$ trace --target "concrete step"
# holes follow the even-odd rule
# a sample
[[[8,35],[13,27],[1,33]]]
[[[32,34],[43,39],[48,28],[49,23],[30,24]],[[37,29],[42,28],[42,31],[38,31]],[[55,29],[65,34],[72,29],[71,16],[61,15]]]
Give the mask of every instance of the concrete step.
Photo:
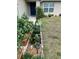
[[[30,16],[29,19],[29,21],[33,21],[34,24],[36,20],[36,16]]]

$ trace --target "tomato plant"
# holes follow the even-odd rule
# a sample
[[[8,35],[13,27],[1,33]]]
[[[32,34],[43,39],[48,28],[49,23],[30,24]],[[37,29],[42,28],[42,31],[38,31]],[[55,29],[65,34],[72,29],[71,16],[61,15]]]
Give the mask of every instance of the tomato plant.
[[[17,42],[21,42],[23,39],[26,33],[31,33],[33,30],[33,23],[31,21],[27,21],[29,20],[24,17],[20,18],[17,18]]]
[[[22,41],[25,39],[29,39],[30,43],[34,45],[36,45],[36,43],[41,43],[41,38],[40,38],[40,25],[33,24],[31,21],[29,21],[26,17],[22,17],[22,18],[17,18],[17,42],[19,47],[20,46]],[[38,21],[35,22],[38,23]],[[38,45],[38,46],[40,46]],[[37,47],[37,46],[36,47]]]

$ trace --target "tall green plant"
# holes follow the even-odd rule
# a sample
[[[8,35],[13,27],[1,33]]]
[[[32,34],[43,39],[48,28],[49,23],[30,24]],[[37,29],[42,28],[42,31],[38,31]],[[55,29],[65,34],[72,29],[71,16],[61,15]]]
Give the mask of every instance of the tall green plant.
[[[24,54],[23,59],[43,59],[45,58],[41,57],[41,55],[37,56],[34,56],[29,53],[25,53],[25,56]]]
[[[33,26],[33,31],[31,37],[32,38],[31,43],[34,44],[37,42],[40,42],[40,26],[36,25]]]
[[[21,42],[25,35],[25,34],[33,31],[33,23],[32,22],[27,20],[27,18],[23,17],[21,18],[17,18],[17,42]]]
[[[29,53],[25,53],[25,56],[24,54],[23,59],[32,59],[32,55]]]
[[[39,19],[44,17],[45,16],[42,8],[41,7],[37,7],[36,10],[36,19]]]

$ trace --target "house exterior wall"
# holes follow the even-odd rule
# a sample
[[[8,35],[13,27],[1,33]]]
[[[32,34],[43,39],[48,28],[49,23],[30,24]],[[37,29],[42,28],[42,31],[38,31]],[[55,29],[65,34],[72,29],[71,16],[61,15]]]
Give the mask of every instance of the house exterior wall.
[[[27,16],[27,3],[26,5],[25,0],[17,0],[17,13],[18,17],[20,17],[25,13]]]
[[[29,2],[25,2],[25,0],[17,0],[17,15],[20,17],[25,13],[27,15],[28,18],[30,16],[30,5],[29,5]],[[61,13],[61,2],[57,2],[57,1],[55,2],[55,1],[51,2],[54,3],[54,11],[49,13],[44,13],[45,15],[48,15],[49,14],[59,15]],[[40,6],[43,7],[43,4],[44,2],[41,2],[38,0],[36,1],[36,7]],[[33,1],[33,0],[29,0],[29,1]],[[48,3],[49,1],[47,1]],[[46,2],[46,1],[45,2]]]
[[[30,15],[30,4],[29,3],[25,3],[27,4],[27,11],[26,9],[27,13],[27,17],[31,16]]]
[[[54,2],[54,10],[53,14],[56,15],[62,14],[61,13],[61,2]]]
[[[39,7],[40,5],[40,1],[36,1],[36,7]]]

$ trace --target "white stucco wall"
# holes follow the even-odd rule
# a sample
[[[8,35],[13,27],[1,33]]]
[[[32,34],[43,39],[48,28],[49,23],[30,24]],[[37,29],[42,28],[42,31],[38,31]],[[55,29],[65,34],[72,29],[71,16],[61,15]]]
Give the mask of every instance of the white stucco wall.
[[[30,5],[31,4],[27,3],[27,17],[31,16],[30,15]]]
[[[40,5],[40,1],[36,1],[36,7],[39,7]]]
[[[17,14],[20,18],[24,13],[27,15],[27,3],[26,5],[25,0],[17,0]]]
[[[54,2],[54,10],[53,14],[55,15],[59,15],[61,12],[61,2]]]

